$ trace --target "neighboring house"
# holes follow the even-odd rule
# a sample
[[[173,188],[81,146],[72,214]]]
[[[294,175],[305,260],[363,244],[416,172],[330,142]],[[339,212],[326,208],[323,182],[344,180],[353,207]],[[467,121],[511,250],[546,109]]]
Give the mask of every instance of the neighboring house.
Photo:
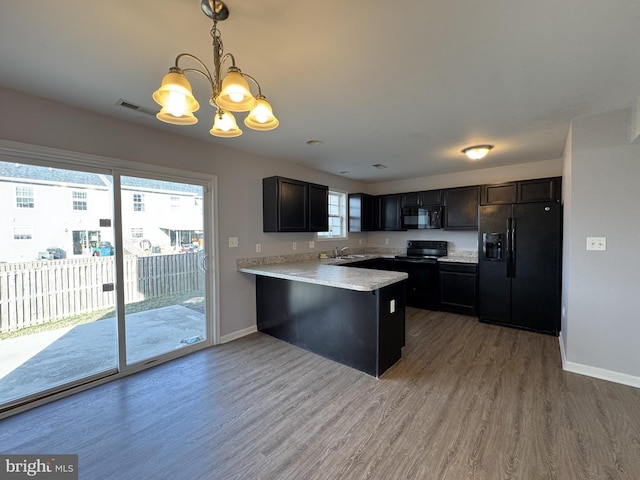
[[[0,203],[3,207],[3,214],[0,218],[0,262],[32,261],[41,258],[63,258],[113,253],[107,245],[116,245],[112,226],[113,208],[111,180],[107,175],[14,163],[0,162]],[[199,187],[179,183],[130,177],[122,177],[123,239],[125,252],[134,254],[180,252],[187,246],[200,243],[202,239],[202,193]]]

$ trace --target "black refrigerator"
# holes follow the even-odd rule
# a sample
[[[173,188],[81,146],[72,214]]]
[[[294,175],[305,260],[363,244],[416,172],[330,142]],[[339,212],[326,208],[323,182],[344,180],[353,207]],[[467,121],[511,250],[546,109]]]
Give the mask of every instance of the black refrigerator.
[[[479,206],[479,317],[482,322],[501,324],[556,335],[560,332],[562,215],[560,204],[555,202],[532,203]]]

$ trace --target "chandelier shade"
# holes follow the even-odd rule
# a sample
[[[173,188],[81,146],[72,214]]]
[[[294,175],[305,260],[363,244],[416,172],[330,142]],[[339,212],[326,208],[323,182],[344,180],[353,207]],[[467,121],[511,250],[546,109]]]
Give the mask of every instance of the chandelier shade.
[[[251,93],[247,82],[237,67],[230,67],[222,82],[221,91],[215,101],[216,105],[225,110],[236,112],[242,112],[251,110],[256,106],[257,102]]]
[[[181,53],[176,57],[175,64],[163,78],[160,87],[152,95],[155,102],[162,107],[156,117],[161,121],[176,125],[192,125],[199,122],[193,113],[199,110],[199,104],[193,95],[191,85],[184,74],[196,73],[206,78],[211,88],[210,104],[216,109],[211,135],[225,138],[236,137],[242,134],[231,112],[249,112],[243,123],[248,127],[258,131],[267,131],[275,129],[279,124],[270,105],[262,94],[260,85],[255,78],[241,71],[236,65],[232,54],[224,53],[221,34],[217,27],[217,23],[229,17],[229,10],[223,2],[216,0],[201,0],[201,7],[204,13],[213,20],[213,26],[210,33],[212,38],[214,68],[210,71],[200,59],[190,53]],[[198,68],[180,68],[179,64],[182,59],[190,59],[198,64]],[[223,79],[222,66],[227,60],[231,63]],[[252,94],[248,80],[257,86],[257,95]]]
[[[174,117],[178,119],[184,116],[189,116],[193,117],[192,113],[199,109],[199,104],[193,95],[191,86],[189,82],[182,71],[176,67],[172,67],[169,73],[163,77],[160,88],[153,93],[153,98],[162,108],[161,112],[157,114],[157,118],[168,123],[174,123],[170,117]],[[186,124],[179,121],[174,124]]]
[[[218,110],[214,118],[214,123],[210,131],[211,135],[223,138],[231,138],[239,136],[243,133],[238,126],[234,116],[229,112]]]
[[[271,106],[262,95],[256,96],[257,104],[251,111],[244,121],[244,124],[248,127],[260,131],[267,131],[275,129],[279,124],[279,122],[273,114]]]
[[[192,125],[197,123],[198,119],[194,116],[192,112],[185,113],[181,114],[177,114],[176,110],[170,110],[166,107],[162,107],[159,113],[156,114],[156,118],[166,123],[177,125]]]

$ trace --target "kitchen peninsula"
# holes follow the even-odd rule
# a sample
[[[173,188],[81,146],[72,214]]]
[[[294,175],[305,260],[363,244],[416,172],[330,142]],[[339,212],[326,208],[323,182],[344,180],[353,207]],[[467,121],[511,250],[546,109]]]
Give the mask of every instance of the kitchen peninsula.
[[[281,263],[262,263],[238,261],[238,271],[256,275],[257,330],[376,377],[381,375],[400,359],[405,340],[405,281],[408,277],[407,273],[353,268],[338,268],[338,264],[346,262],[331,259]]]

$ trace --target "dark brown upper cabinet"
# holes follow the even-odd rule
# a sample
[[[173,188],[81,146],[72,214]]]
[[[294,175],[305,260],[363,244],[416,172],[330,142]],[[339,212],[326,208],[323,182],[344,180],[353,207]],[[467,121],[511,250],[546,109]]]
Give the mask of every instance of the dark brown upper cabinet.
[[[263,179],[263,232],[312,232],[328,230],[328,187],[283,177],[276,176]]]
[[[329,230],[328,213],[328,186],[309,183],[309,231],[314,232],[325,232]]]
[[[561,177],[553,177],[551,178],[547,178],[522,181],[517,182],[518,186],[518,203],[553,201],[561,201]]]
[[[529,180],[482,186],[481,205],[487,205],[540,202],[549,201],[561,201],[561,177],[546,178]]]
[[[509,204],[516,203],[517,199],[517,186],[516,182],[512,182],[508,183],[491,185],[482,185],[482,195],[481,204],[484,205]]]
[[[349,232],[354,232],[375,231],[379,229],[379,206],[378,198],[372,195],[361,193],[348,194],[348,228]]]
[[[406,207],[438,205],[442,205],[442,190],[428,190],[430,191],[425,191],[405,193],[401,194],[401,206]]]
[[[380,221],[380,230],[389,231],[398,231],[402,230],[401,221],[401,196],[398,194],[391,194],[387,195],[382,195],[378,197],[379,201]]]
[[[477,230],[478,226],[478,208],[480,193],[480,186],[471,186],[469,187],[453,188],[444,190],[445,221],[443,228],[449,230]]]

